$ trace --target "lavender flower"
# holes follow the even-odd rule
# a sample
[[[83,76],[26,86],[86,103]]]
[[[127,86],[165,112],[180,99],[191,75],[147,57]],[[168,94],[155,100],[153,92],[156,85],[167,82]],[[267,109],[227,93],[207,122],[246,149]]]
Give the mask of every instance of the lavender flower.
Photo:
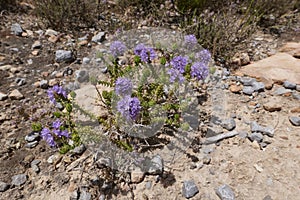
[[[188,35],[184,36],[184,42],[187,47],[191,49],[195,47],[195,44],[196,46],[198,42],[196,37],[194,36],[196,35],[190,34],[192,35]]]
[[[54,147],[56,144],[52,135],[49,129],[47,128],[43,128],[41,132],[41,136],[43,139],[44,140],[52,147]]]
[[[156,58],[156,54],[153,48],[149,47],[147,47],[143,44],[139,44],[135,47],[134,51],[135,55],[140,56],[141,60],[144,62],[149,62],[155,59]]]
[[[53,133],[57,136],[60,137],[65,136],[63,137],[69,138],[69,132],[67,130],[63,130],[55,129],[54,131],[53,129]]]
[[[196,59],[198,59],[205,64],[208,65],[208,63],[209,63],[211,59],[211,55],[209,51],[205,49],[201,50],[201,51],[196,53],[195,56]]]
[[[48,96],[50,100],[50,102],[53,102],[51,103],[56,104],[56,98],[57,96],[61,96],[65,98],[67,98],[67,93],[63,88],[62,86],[54,85],[56,86],[52,86],[54,87],[47,90],[47,92]]]
[[[186,65],[188,64],[188,58],[186,57],[181,56],[177,56],[175,57],[170,61],[170,65],[175,69],[177,69],[180,73],[184,73]]]
[[[132,92],[133,86],[131,80],[127,78],[119,77],[116,81],[115,86],[115,90],[116,94],[122,96],[122,97],[130,95],[128,96],[130,96]]]
[[[137,117],[141,109],[140,102],[138,98],[134,97],[132,98],[128,96],[127,96],[123,98],[117,103],[117,109],[121,114],[127,121],[136,120]]]
[[[170,69],[169,69],[167,73],[170,75],[170,82],[173,83],[177,80],[179,81],[179,83],[185,82],[184,81],[185,79],[182,73],[177,69],[172,68]]]
[[[52,123],[52,127],[55,129],[60,129],[60,127],[62,124],[62,122],[58,119],[56,120]]]
[[[208,76],[209,72],[208,71],[208,67],[205,63],[201,62],[195,62],[191,67],[191,77],[196,78],[198,80],[204,79]]]
[[[120,56],[124,54],[127,48],[126,47],[122,42],[118,41],[113,41],[115,42],[112,42],[110,46],[110,50],[113,56],[116,57]]]

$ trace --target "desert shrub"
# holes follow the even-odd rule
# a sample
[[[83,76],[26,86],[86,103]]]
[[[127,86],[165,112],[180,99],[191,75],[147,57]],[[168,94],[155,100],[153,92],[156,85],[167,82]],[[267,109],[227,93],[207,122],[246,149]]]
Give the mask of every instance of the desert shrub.
[[[211,51],[215,59],[216,60],[222,63],[227,64],[229,60],[236,52],[239,48],[238,47],[246,43],[247,39],[257,30],[258,26],[264,24],[266,16],[272,14],[276,20],[282,15],[293,9],[297,8],[297,2],[299,6],[299,0],[289,0],[285,1],[277,0],[242,0],[238,1],[226,0],[215,0],[211,1],[203,0],[189,0],[185,1],[181,0],[176,0],[175,4],[178,10],[182,14],[181,27],[189,33],[195,34],[199,40],[200,44]]]
[[[37,15],[43,19],[46,25],[58,30],[65,29],[73,30],[77,30],[84,27],[90,27],[95,26],[98,18],[98,11],[100,8],[100,1],[90,0],[36,0],[35,3],[36,11]]]

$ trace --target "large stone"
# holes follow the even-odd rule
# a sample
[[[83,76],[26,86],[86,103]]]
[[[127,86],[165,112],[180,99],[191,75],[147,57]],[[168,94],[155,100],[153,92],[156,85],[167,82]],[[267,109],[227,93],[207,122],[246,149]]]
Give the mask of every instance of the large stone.
[[[4,192],[9,189],[9,184],[8,184],[4,182],[0,181],[0,192]]]
[[[300,60],[295,58],[291,55],[287,53],[278,53],[274,55],[254,63],[245,66],[238,70],[238,72],[242,73],[249,76],[257,78],[262,78],[283,82],[287,80],[294,83],[299,84],[300,84]]]
[[[270,126],[266,127],[260,125],[256,122],[254,121],[250,124],[251,128],[251,131],[254,132],[259,132],[263,134],[264,135],[268,135],[266,136],[273,137],[274,135],[274,129],[271,127]]]
[[[190,181],[184,181],[182,188],[182,193],[184,197],[188,199],[193,197],[194,196],[199,192],[199,190],[197,186],[194,182],[195,181],[188,180]]]
[[[292,116],[290,118],[289,116],[289,121],[295,126],[300,126],[300,117]]]
[[[18,174],[20,175],[16,175],[12,177],[12,182],[11,184],[16,186],[20,186],[24,184],[25,184],[25,183],[27,180],[27,176],[24,174]]]
[[[11,32],[16,35],[19,36],[21,36],[23,32],[23,30],[20,24],[16,23],[14,24],[12,24],[11,28]]]
[[[58,62],[70,62],[74,60],[73,53],[71,51],[61,50],[57,50],[55,54],[55,61]]]
[[[224,185],[220,186],[218,189],[217,187],[216,194],[218,195],[221,200],[234,200],[235,198],[235,196],[233,190],[227,185]]]
[[[105,39],[105,32],[99,32],[98,34],[92,37],[92,41],[96,43],[99,43],[104,41]]]
[[[164,169],[164,166],[163,161],[160,155],[157,155],[153,157],[150,162],[148,168],[148,173],[153,175],[158,174],[162,174]]]
[[[270,98],[267,103],[263,104],[264,109],[267,111],[272,112],[276,111],[280,111],[282,108],[280,101],[280,99],[276,98]]]
[[[0,93],[0,101],[2,101],[6,99],[7,99],[8,95],[1,92]]]
[[[236,126],[236,122],[235,121],[233,118],[228,118],[230,119],[223,120],[221,126],[227,130],[229,131],[233,130]]]
[[[18,90],[17,89],[13,90],[9,95],[9,98],[12,100],[19,100],[24,98],[23,94]]]

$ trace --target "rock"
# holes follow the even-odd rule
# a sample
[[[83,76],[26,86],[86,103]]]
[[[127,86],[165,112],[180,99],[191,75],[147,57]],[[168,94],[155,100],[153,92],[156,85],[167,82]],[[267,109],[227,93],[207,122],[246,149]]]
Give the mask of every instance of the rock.
[[[265,89],[270,90],[272,89],[274,82],[272,80],[264,78],[265,77],[260,77],[259,80],[260,81],[265,84]]]
[[[1,92],[0,93],[0,101],[3,101],[7,99],[8,97],[8,95]]]
[[[84,57],[82,63],[85,64],[89,64],[90,62],[90,58],[86,57]]]
[[[36,173],[39,173],[40,171],[40,170],[39,166],[31,164],[31,166],[32,170]]]
[[[148,167],[148,173],[154,175],[158,174],[162,174],[163,173],[164,167],[163,161],[160,155],[155,155],[151,160]]]
[[[296,84],[289,81],[284,81],[283,86],[284,88],[289,89],[296,89]]]
[[[240,85],[239,85],[234,84],[230,86],[229,89],[232,93],[240,93],[238,92],[242,91],[243,87]]]
[[[260,126],[257,122],[253,121],[250,125],[252,133],[253,132],[259,132],[265,135],[269,135],[267,136],[272,137],[274,136],[274,129],[271,127],[266,127]]]
[[[284,88],[285,87],[279,87],[279,88],[275,90],[273,94],[275,95],[279,95],[279,96],[283,95],[287,95],[291,93],[292,91],[292,90]]]
[[[264,197],[263,200],[273,200],[271,196],[269,195],[268,195]]]
[[[80,155],[86,150],[86,148],[84,144],[80,144],[82,145],[76,147],[71,151],[73,154]]]
[[[84,46],[88,44],[89,42],[87,40],[83,40],[83,41],[78,42],[78,46]]]
[[[51,87],[55,86],[53,85],[58,85],[59,83],[60,82],[56,79],[50,79],[48,85]]]
[[[252,86],[253,90],[259,92],[264,91],[265,87],[265,84],[261,82],[255,82],[257,81],[253,82]]]
[[[16,23],[15,23],[13,24],[12,24],[11,28],[11,32],[16,35],[19,36],[21,36],[23,32],[23,30],[20,24]]]
[[[286,53],[277,53],[274,55],[254,63],[248,65],[243,67],[237,71],[249,76],[257,78],[264,78],[272,80],[281,81],[283,82],[287,80],[294,83],[299,84],[300,84],[300,61],[292,56]]]
[[[38,165],[42,162],[41,161],[36,159],[32,161],[31,164],[32,165]]]
[[[19,87],[20,86],[21,86],[26,84],[26,80],[23,78],[16,78],[15,81]]]
[[[27,180],[27,175],[25,174],[18,174],[20,175],[15,175],[12,177],[12,181],[11,184],[16,186],[20,186],[24,184],[25,184],[25,183]]]
[[[250,133],[252,134],[248,135],[248,137],[251,142],[256,141],[259,143],[263,140],[263,135],[262,134],[258,132],[253,132],[255,133]]]
[[[240,133],[238,134],[240,138],[242,138],[243,139],[248,137],[248,133],[245,131],[240,131],[242,132],[238,132]]]
[[[19,91],[20,90],[15,89],[7,96],[12,100],[19,100],[24,98],[23,94]]]
[[[39,50],[35,50],[30,53],[34,56],[40,55],[39,54]]]
[[[60,37],[53,35],[49,37],[48,40],[49,42],[54,43],[58,42],[58,41]]]
[[[34,49],[40,49],[42,46],[41,42],[37,40],[38,41],[36,41],[33,43],[31,48]]]
[[[190,180],[189,181],[185,181],[183,182],[182,191],[183,196],[187,199],[191,198],[196,195],[199,191],[198,187],[197,186],[194,182],[195,181]]]
[[[62,62],[72,62],[74,59],[72,51],[61,50],[57,50],[55,56],[55,61],[59,63]]]
[[[103,42],[105,39],[105,34],[106,36],[105,32],[99,32],[98,34],[92,37],[92,42],[99,43]]]
[[[87,192],[86,189],[82,189],[80,192],[79,200],[91,200],[92,198],[92,197],[91,193]]]
[[[236,123],[234,119],[233,118],[229,118],[229,119],[222,121],[221,126],[227,130],[229,131],[233,130],[236,126]]]
[[[211,160],[211,156],[206,154],[205,156],[204,154],[203,160],[203,164],[208,165],[210,164]]]
[[[37,146],[38,145],[38,141],[31,141],[33,142],[29,142],[24,146],[27,148],[33,148]]]
[[[49,85],[48,84],[48,80],[42,80],[39,82],[40,88],[44,89],[48,89]]]
[[[253,78],[249,77],[242,77],[238,80],[245,86],[252,86],[254,82],[255,82],[257,81]]]
[[[292,95],[293,98],[297,100],[300,100],[300,94],[295,92],[293,92]]]
[[[4,182],[0,181],[0,192],[4,192],[9,189],[10,185]]]
[[[255,92],[254,91],[253,87],[249,86],[245,86],[243,89],[243,93],[247,95],[251,95]]]
[[[279,100],[274,98],[270,98],[268,102],[264,104],[263,103],[263,108],[267,111],[271,112],[280,111],[282,108],[281,104],[280,106],[280,102]]]
[[[75,78],[79,83],[88,82],[89,80],[89,75],[88,71],[84,70],[76,70],[75,73]]]
[[[300,113],[300,107],[296,107],[296,108],[291,109],[291,113]]]
[[[51,29],[47,29],[45,33],[46,36],[57,36],[59,33],[56,31]]]
[[[300,126],[300,117],[295,116],[291,116],[290,118],[289,116],[289,120],[292,124],[292,125],[296,126]]]
[[[60,155],[56,154],[49,156],[49,158],[47,160],[48,163],[51,164],[55,163],[56,162],[60,159],[61,159]]]
[[[220,186],[218,189],[217,187],[216,193],[221,200],[234,200],[235,198],[235,196],[233,190],[227,185],[224,185]]]
[[[137,168],[131,172],[131,182],[134,183],[139,183],[143,181],[145,177],[145,173],[139,168]]]
[[[206,140],[202,143],[206,145],[208,144],[212,144],[220,141],[221,140],[228,138],[233,137],[239,134],[238,133],[238,132],[234,130],[234,131],[229,132],[225,133],[210,137],[206,138]]]
[[[300,92],[300,85],[296,85],[296,89],[295,87],[296,91]]]

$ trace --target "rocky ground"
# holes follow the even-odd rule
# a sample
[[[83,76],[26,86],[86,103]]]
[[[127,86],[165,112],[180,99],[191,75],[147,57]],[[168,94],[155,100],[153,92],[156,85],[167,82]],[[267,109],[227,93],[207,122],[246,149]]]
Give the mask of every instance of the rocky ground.
[[[298,199],[300,192],[300,158],[300,62],[299,23],[293,24],[293,28],[279,37],[258,30],[252,39],[251,45],[236,55],[234,62],[244,66],[235,72],[216,66],[216,70],[202,88],[207,89],[209,99],[201,103],[202,112],[207,114],[196,138],[198,142],[191,146],[184,155],[171,164],[159,166],[156,173],[150,175],[139,172],[128,173],[114,172],[99,166],[99,159],[91,149],[78,148],[72,153],[61,155],[49,147],[35,135],[31,135],[31,121],[47,112],[50,107],[46,93],[46,89],[58,83],[66,85],[75,80],[82,83],[86,77],[82,68],[94,59],[91,53],[102,47],[102,42],[110,39],[111,35],[101,31],[91,30],[81,33],[77,36],[48,29],[40,29],[26,16],[1,15],[2,19],[0,33],[0,110],[0,199],[78,199],[82,200],[97,199],[198,199],[262,199],[267,200]],[[71,89],[77,89],[78,85],[70,84]]]

